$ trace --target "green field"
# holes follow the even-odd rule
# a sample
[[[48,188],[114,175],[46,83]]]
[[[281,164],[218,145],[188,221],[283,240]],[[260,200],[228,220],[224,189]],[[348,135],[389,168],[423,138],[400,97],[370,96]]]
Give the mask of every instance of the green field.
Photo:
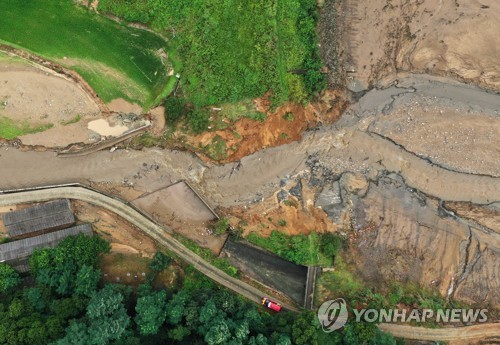
[[[28,50],[45,58],[55,61],[80,73],[96,91],[105,103],[117,98],[123,98],[147,108],[156,103],[167,94],[174,84],[174,78],[166,76],[170,65],[162,51],[167,53],[167,43],[159,36],[147,31],[127,27],[89,11],[83,7],[74,5],[72,1],[66,0],[0,0],[0,41],[13,46]]]
[[[30,134],[44,131],[53,127],[53,124],[44,124],[34,125],[30,124],[26,121],[22,123],[16,122],[9,118],[0,115],[0,138],[9,139],[13,139],[20,136]]]
[[[272,92],[274,103],[279,104],[289,99],[299,102],[305,102],[325,86],[324,76],[318,71],[322,64],[318,55],[315,27],[317,16],[316,0],[279,0],[275,1],[261,0],[246,1],[232,0],[195,0],[185,1],[163,0],[136,1],[122,0],[99,0],[99,10],[103,13],[113,14],[130,21],[141,22],[162,33],[169,38],[173,48],[182,61],[181,72],[184,95],[196,106],[201,106],[234,102],[261,96],[268,91]],[[289,73],[295,69],[304,69],[308,72],[303,75]]]

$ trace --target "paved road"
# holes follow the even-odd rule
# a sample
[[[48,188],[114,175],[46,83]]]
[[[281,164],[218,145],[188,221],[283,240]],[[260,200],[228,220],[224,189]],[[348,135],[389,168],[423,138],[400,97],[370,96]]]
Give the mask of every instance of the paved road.
[[[307,275],[306,288],[304,299],[304,306],[306,309],[313,310],[314,308],[314,297],[316,282],[320,268],[317,266],[309,266],[307,271]]]
[[[67,186],[47,189],[26,191],[4,194],[0,194],[0,206],[12,205],[16,204],[25,203],[38,202],[61,198],[75,199],[87,202],[107,209],[122,217],[143,231],[159,243],[204,274],[218,283],[244,296],[250,300],[259,303],[264,293],[252,286],[230,276],[205,261],[188,249],[168,233],[168,230],[158,225],[122,201],[82,187]],[[299,311],[295,307],[273,298],[285,308],[294,311]]]

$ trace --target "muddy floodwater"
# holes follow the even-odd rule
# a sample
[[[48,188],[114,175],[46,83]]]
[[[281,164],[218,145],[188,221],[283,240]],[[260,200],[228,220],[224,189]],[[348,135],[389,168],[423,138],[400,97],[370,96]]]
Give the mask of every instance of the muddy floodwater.
[[[103,136],[116,136],[120,135],[124,133],[128,130],[128,127],[120,125],[112,126],[104,119],[97,119],[99,120],[95,120],[88,123],[88,129],[94,131]]]

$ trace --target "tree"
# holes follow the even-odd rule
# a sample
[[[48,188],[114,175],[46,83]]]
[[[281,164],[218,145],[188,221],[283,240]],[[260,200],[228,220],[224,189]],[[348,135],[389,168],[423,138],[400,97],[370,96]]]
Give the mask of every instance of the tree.
[[[189,112],[188,117],[189,121],[188,121],[190,129],[194,132],[194,133],[199,134],[205,131],[208,127],[210,122],[209,117],[210,119],[210,114],[207,110],[201,109],[194,109]]]
[[[217,315],[218,314],[218,310],[213,300],[209,299],[201,309],[200,311],[199,320],[200,324],[203,325],[209,324]]]
[[[0,263],[0,293],[7,293],[20,284],[21,279],[18,273],[9,265],[4,263]]]
[[[96,267],[102,255],[109,252],[111,246],[106,241],[97,236],[87,236],[80,234],[76,236],[70,236],[65,239],[54,248],[35,250],[29,262],[31,273],[36,279],[38,283],[45,285],[54,289],[61,295],[72,295],[77,284],[77,274],[83,266]],[[96,278],[97,273],[92,273],[88,267],[81,272],[80,283],[83,283],[87,279],[86,283],[92,283]]]
[[[189,297],[186,290],[182,290],[174,295],[171,300],[167,304],[167,317],[168,323],[172,325],[176,325],[180,324],[183,318],[186,302]]]
[[[278,338],[276,342],[276,345],[292,345],[292,343],[289,337],[285,335],[281,334]]]
[[[85,310],[87,301],[77,296],[74,296],[70,298],[65,298],[57,299],[53,300],[50,304],[49,309],[51,313],[63,319],[71,319],[80,316]]]
[[[94,270],[93,266],[84,265],[79,270],[76,277],[76,281],[75,294],[89,297],[96,291],[99,280],[100,280],[101,274],[100,270]]]
[[[86,345],[90,344],[90,338],[88,332],[88,326],[83,322],[72,321],[66,329],[66,335],[61,339],[55,342],[55,345]]]
[[[234,329],[234,337],[238,340],[242,341],[247,339],[250,332],[249,327],[249,325],[247,321],[242,321],[237,323],[236,322]]]
[[[156,334],[165,321],[167,315],[166,306],[167,305],[166,298],[166,292],[163,290],[147,296],[140,297],[137,301],[135,309],[137,314],[135,321],[138,326],[139,330],[142,335],[151,335]]]
[[[375,323],[357,322],[348,322],[344,328],[343,337],[343,343],[346,345],[357,345],[368,344],[376,337],[378,328]]]
[[[327,233],[326,233],[321,236],[320,249],[321,251],[325,256],[333,258],[338,252],[342,247],[344,243],[344,240],[339,236],[335,234]]]
[[[317,344],[317,330],[316,319],[314,314],[310,312],[304,312],[299,314],[293,323],[292,328],[292,337],[294,344],[299,345],[310,345]]]
[[[208,345],[216,345],[225,343],[229,339],[230,335],[229,328],[225,320],[219,320],[213,324],[205,335],[204,339]]]
[[[25,288],[23,291],[23,296],[26,301],[30,304],[33,309],[40,312],[41,311],[47,306],[46,300],[42,293],[41,289],[36,287],[34,288]]]
[[[168,333],[169,338],[176,341],[181,342],[185,337],[190,335],[192,333],[191,332],[187,327],[179,325],[179,326],[169,330]]]
[[[169,267],[169,266],[171,262],[171,258],[167,256],[160,252],[156,252],[155,256],[154,257],[149,266],[153,271],[160,272]]]
[[[180,98],[172,97],[170,97],[165,100],[164,104],[165,112],[164,110],[165,117],[168,122],[174,123],[179,120],[179,119],[185,115],[185,103],[184,99]]]
[[[123,304],[124,296],[110,285],[106,285],[104,288],[93,294],[87,307],[87,317],[89,325],[88,332],[90,338],[93,344],[105,344],[111,340],[116,340],[121,338],[125,333],[130,323],[130,319]]]
[[[266,337],[261,333],[257,334],[259,335],[250,338],[248,342],[249,345],[268,345],[268,342]]]

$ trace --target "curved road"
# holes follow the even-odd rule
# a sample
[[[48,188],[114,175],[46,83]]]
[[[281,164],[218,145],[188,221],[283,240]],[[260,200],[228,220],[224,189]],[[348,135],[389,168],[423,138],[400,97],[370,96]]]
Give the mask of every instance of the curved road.
[[[4,206],[25,203],[39,202],[61,198],[75,199],[87,202],[97,206],[105,208],[115,213],[128,221],[143,231],[152,238],[185,261],[210,278],[222,285],[259,304],[264,293],[248,284],[230,276],[224,272],[205,261],[188,249],[168,233],[167,230],[161,227],[122,201],[82,187],[68,186],[45,189],[23,191],[12,193],[0,194],[0,206]],[[297,308],[281,301],[275,300],[287,309],[298,312]]]
[[[0,179],[2,188],[17,188],[34,184],[43,185],[74,181],[118,184],[133,183],[135,189],[144,192],[151,192],[181,179],[195,182],[212,203],[227,207],[254,201],[272,195],[283,179],[308,174],[311,170],[307,163],[310,156],[317,155],[320,163],[334,175],[346,172],[381,173],[395,172],[403,178],[407,186],[443,201],[460,201],[481,204],[500,202],[500,177],[498,173],[498,138],[500,97],[466,85],[449,83],[429,77],[412,77],[398,82],[395,86],[369,92],[350,108],[335,125],[307,133],[302,141],[260,151],[244,158],[240,162],[218,166],[208,166],[184,152],[150,149],[144,152],[123,150],[115,153],[96,152],[88,156],[60,158],[49,152],[20,151],[7,146],[0,147]],[[122,201],[85,188],[64,186],[50,189],[0,194],[0,205],[42,201],[57,198],[79,199],[109,209],[132,223],[208,277],[255,302],[260,302],[262,292],[216,269],[179,243],[163,228]],[[448,126],[435,127],[442,131],[448,131],[455,136],[450,144],[434,140],[435,147],[406,147],[391,136],[392,131],[407,126],[407,134],[413,127],[407,124],[407,114],[421,107],[429,107],[431,116],[444,118],[437,109],[450,109],[461,114],[475,113],[483,119],[473,128],[462,128],[465,132],[450,128],[454,124],[448,120]],[[429,329],[404,325],[382,324],[381,329],[397,336],[411,339],[452,341],[484,338],[500,335],[500,323],[442,329]],[[377,129],[375,120],[398,111],[396,125],[387,125],[388,131]],[[472,143],[476,140],[491,140],[487,146],[471,146],[462,152],[452,146],[465,140]],[[473,132],[487,126],[491,127],[492,138],[477,137]],[[498,233],[487,233],[484,242],[490,245],[498,240]],[[423,141],[434,139],[433,135],[424,133]],[[484,158],[490,165],[474,164]],[[471,169],[462,169],[462,159]],[[416,121],[420,119],[418,112],[413,115]],[[298,310],[292,306],[284,305],[287,309]],[[434,151],[443,153],[434,157]]]
[[[24,203],[40,202],[60,198],[74,199],[84,201],[111,211],[122,217],[140,229],[201,272],[213,280],[254,302],[259,303],[263,293],[250,285],[232,277],[208,263],[195,254],[170,235],[168,231],[122,201],[83,187],[73,186],[64,186],[60,187],[53,187],[46,189],[11,192],[3,194],[0,191],[0,206],[5,206]],[[500,323],[453,328],[437,329],[391,324],[380,324],[379,327],[382,331],[390,333],[397,337],[412,339],[438,341],[475,340],[498,336],[500,332]],[[295,307],[278,300],[287,310],[298,311]]]

